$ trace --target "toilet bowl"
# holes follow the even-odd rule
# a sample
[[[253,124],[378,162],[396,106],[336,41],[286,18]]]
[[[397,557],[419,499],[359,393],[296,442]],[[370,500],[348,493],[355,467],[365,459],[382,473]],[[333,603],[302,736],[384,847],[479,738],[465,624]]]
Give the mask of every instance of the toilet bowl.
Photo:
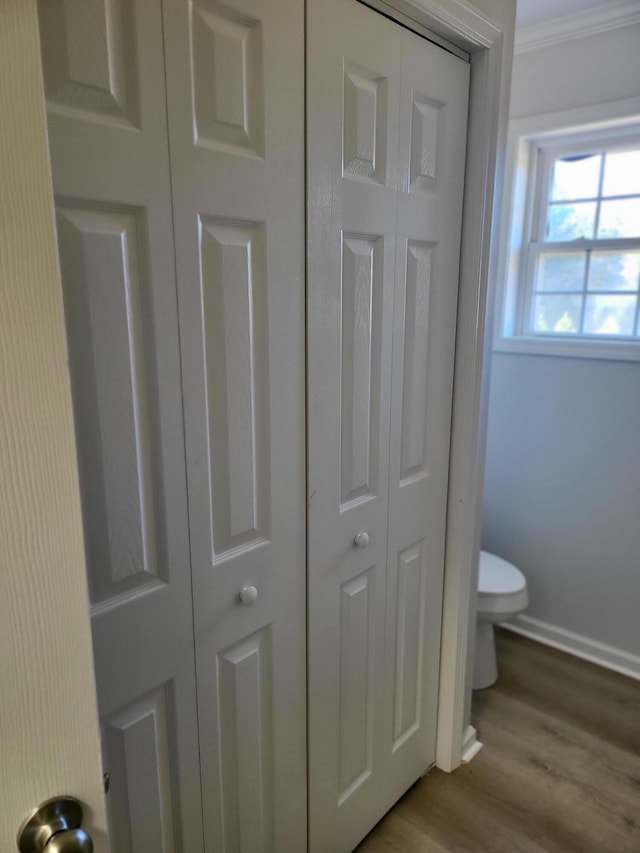
[[[528,606],[528,596],[526,580],[521,571],[506,560],[481,550],[479,565],[477,623],[473,689],[482,689],[491,685],[497,680],[498,675],[493,624],[506,621],[516,616]]]

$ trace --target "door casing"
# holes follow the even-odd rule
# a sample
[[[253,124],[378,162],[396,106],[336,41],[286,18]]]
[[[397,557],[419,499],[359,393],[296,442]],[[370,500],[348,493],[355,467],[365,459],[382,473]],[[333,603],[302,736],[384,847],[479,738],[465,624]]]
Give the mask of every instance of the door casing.
[[[505,136],[515,10],[497,20],[463,0],[394,0],[378,5],[389,14],[401,14],[471,53],[471,96],[465,188],[450,468],[441,663],[437,763],[445,771],[457,767],[473,733],[464,727],[469,717],[470,685],[469,662],[473,632],[476,575],[486,419],[487,375],[483,376],[483,355],[491,335],[485,335],[488,280],[495,267],[495,248],[489,240],[501,213],[494,197],[502,160],[502,141]],[[3,776],[11,779],[17,767],[41,766],[39,780],[17,787],[0,814],[0,837],[12,839],[25,814],[38,804],[32,801],[36,787],[41,797],[73,791],[84,801],[98,826],[103,825],[104,802],[98,785],[79,786],[69,768],[67,718],[55,712],[50,684],[44,690],[42,678],[22,679],[6,700],[6,719],[19,719],[24,708],[40,709],[29,739],[3,730]],[[39,194],[24,200],[26,210],[45,212],[48,221],[39,220],[38,238],[53,252],[55,245],[50,225],[54,214],[50,178],[40,159],[46,136],[43,89],[39,76],[38,35],[35,0],[7,0],[2,6],[0,29],[28,49],[21,54],[23,68],[8,62],[8,73],[2,77],[3,94],[24,86],[24,62],[31,76],[31,108],[15,112],[15,121],[2,127],[29,144],[11,148],[11,157],[28,171],[32,169]],[[57,619],[42,620],[29,603],[34,582],[44,600],[55,599],[62,580],[58,572],[41,573],[24,558],[24,568],[11,560],[13,595],[2,599],[0,617],[13,637],[12,671],[29,670],[37,653],[45,656],[37,662],[43,673],[60,666]],[[85,708],[77,719],[85,738],[83,779],[99,777],[100,753],[95,716],[95,693],[88,688],[85,667],[72,674],[70,688]],[[17,468],[18,481],[7,480],[7,497],[0,502],[3,526],[13,523],[17,497],[22,500],[22,517],[38,515],[44,523],[54,524],[62,507],[40,504],[31,492],[25,472]],[[69,629],[84,644],[89,636],[89,616],[83,595],[77,595],[64,607]],[[12,255],[24,265],[11,267],[17,285],[28,284],[33,273],[25,262],[33,251],[30,242],[10,242]],[[86,589],[85,565],[76,552],[65,568],[65,583],[81,591]],[[81,521],[77,489],[63,495],[65,515],[78,532]],[[35,469],[47,474],[50,459],[45,445],[30,460]],[[39,327],[35,323],[24,330],[23,348],[38,347]],[[51,398],[45,395],[34,402],[43,424],[47,423]],[[59,277],[48,267],[39,287],[59,289]],[[48,318],[50,330],[65,334],[61,311]],[[3,216],[13,216],[13,199],[3,196]],[[43,759],[40,732],[47,731],[47,756]],[[73,421],[67,417],[66,436],[73,441]],[[106,850],[106,841],[100,831],[97,851]],[[28,638],[38,635],[38,647]],[[16,540],[18,552],[27,550]]]

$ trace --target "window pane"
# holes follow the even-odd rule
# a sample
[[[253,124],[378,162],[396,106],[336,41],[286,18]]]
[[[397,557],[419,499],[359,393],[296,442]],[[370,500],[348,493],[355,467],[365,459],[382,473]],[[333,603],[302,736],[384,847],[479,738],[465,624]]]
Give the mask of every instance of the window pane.
[[[533,312],[533,331],[538,332],[574,333],[579,332],[581,303],[581,297],[577,295],[542,295],[534,297]]]
[[[551,200],[573,200],[598,197],[598,190],[601,160],[601,155],[576,155],[575,157],[569,156],[555,161],[553,169]]]
[[[633,237],[640,236],[640,198],[632,199],[602,201],[598,233],[598,238],[627,237]]]
[[[586,298],[584,326],[584,332],[588,334],[617,335],[632,335],[635,316],[636,297],[628,295],[591,295]]]
[[[638,290],[640,286],[640,251],[623,253],[615,252],[593,252],[591,256],[588,285],[589,290]]]
[[[582,291],[584,280],[586,253],[573,253],[569,254],[547,254],[539,256],[539,265],[536,283],[536,290],[543,291]]]
[[[593,201],[588,203],[566,204],[550,204],[546,240],[551,241],[568,241],[583,238],[593,238],[596,205]]]
[[[606,155],[603,186],[603,196],[640,194],[640,150],[610,153]]]

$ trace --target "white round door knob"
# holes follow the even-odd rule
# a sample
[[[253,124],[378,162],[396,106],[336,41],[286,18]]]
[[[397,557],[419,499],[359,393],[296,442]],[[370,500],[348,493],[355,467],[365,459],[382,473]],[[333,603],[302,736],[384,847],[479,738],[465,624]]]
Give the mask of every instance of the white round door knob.
[[[243,605],[248,606],[253,605],[256,601],[258,596],[258,592],[256,586],[248,586],[243,588],[240,592],[240,599]]]
[[[354,542],[356,546],[363,549],[367,547],[369,543],[369,537],[368,533],[364,532],[360,532],[354,537]]]

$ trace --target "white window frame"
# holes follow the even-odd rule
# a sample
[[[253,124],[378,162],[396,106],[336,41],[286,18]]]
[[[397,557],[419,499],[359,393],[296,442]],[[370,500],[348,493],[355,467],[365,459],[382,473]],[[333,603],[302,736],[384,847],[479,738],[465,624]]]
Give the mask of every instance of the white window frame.
[[[539,247],[529,247],[529,239],[543,233],[546,205],[535,205],[541,193],[532,191],[548,184],[550,167],[554,156],[599,146],[628,144],[633,139],[640,140],[640,97],[573,110],[512,120],[509,127],[505,192],[503,209],[505,213],[500,236],[500,254],[496,287],[496,316],[493,351],[570,357],[640,361],[640,338],[577,334],[563,335],[556,333],[525,333],[525,313],[531,306],[534,257]],[[597,242],[603,248],[623,248],[632,245],[628,240],[608,240]],[[549,248],[555,244],[541,242],[542,247]]]

